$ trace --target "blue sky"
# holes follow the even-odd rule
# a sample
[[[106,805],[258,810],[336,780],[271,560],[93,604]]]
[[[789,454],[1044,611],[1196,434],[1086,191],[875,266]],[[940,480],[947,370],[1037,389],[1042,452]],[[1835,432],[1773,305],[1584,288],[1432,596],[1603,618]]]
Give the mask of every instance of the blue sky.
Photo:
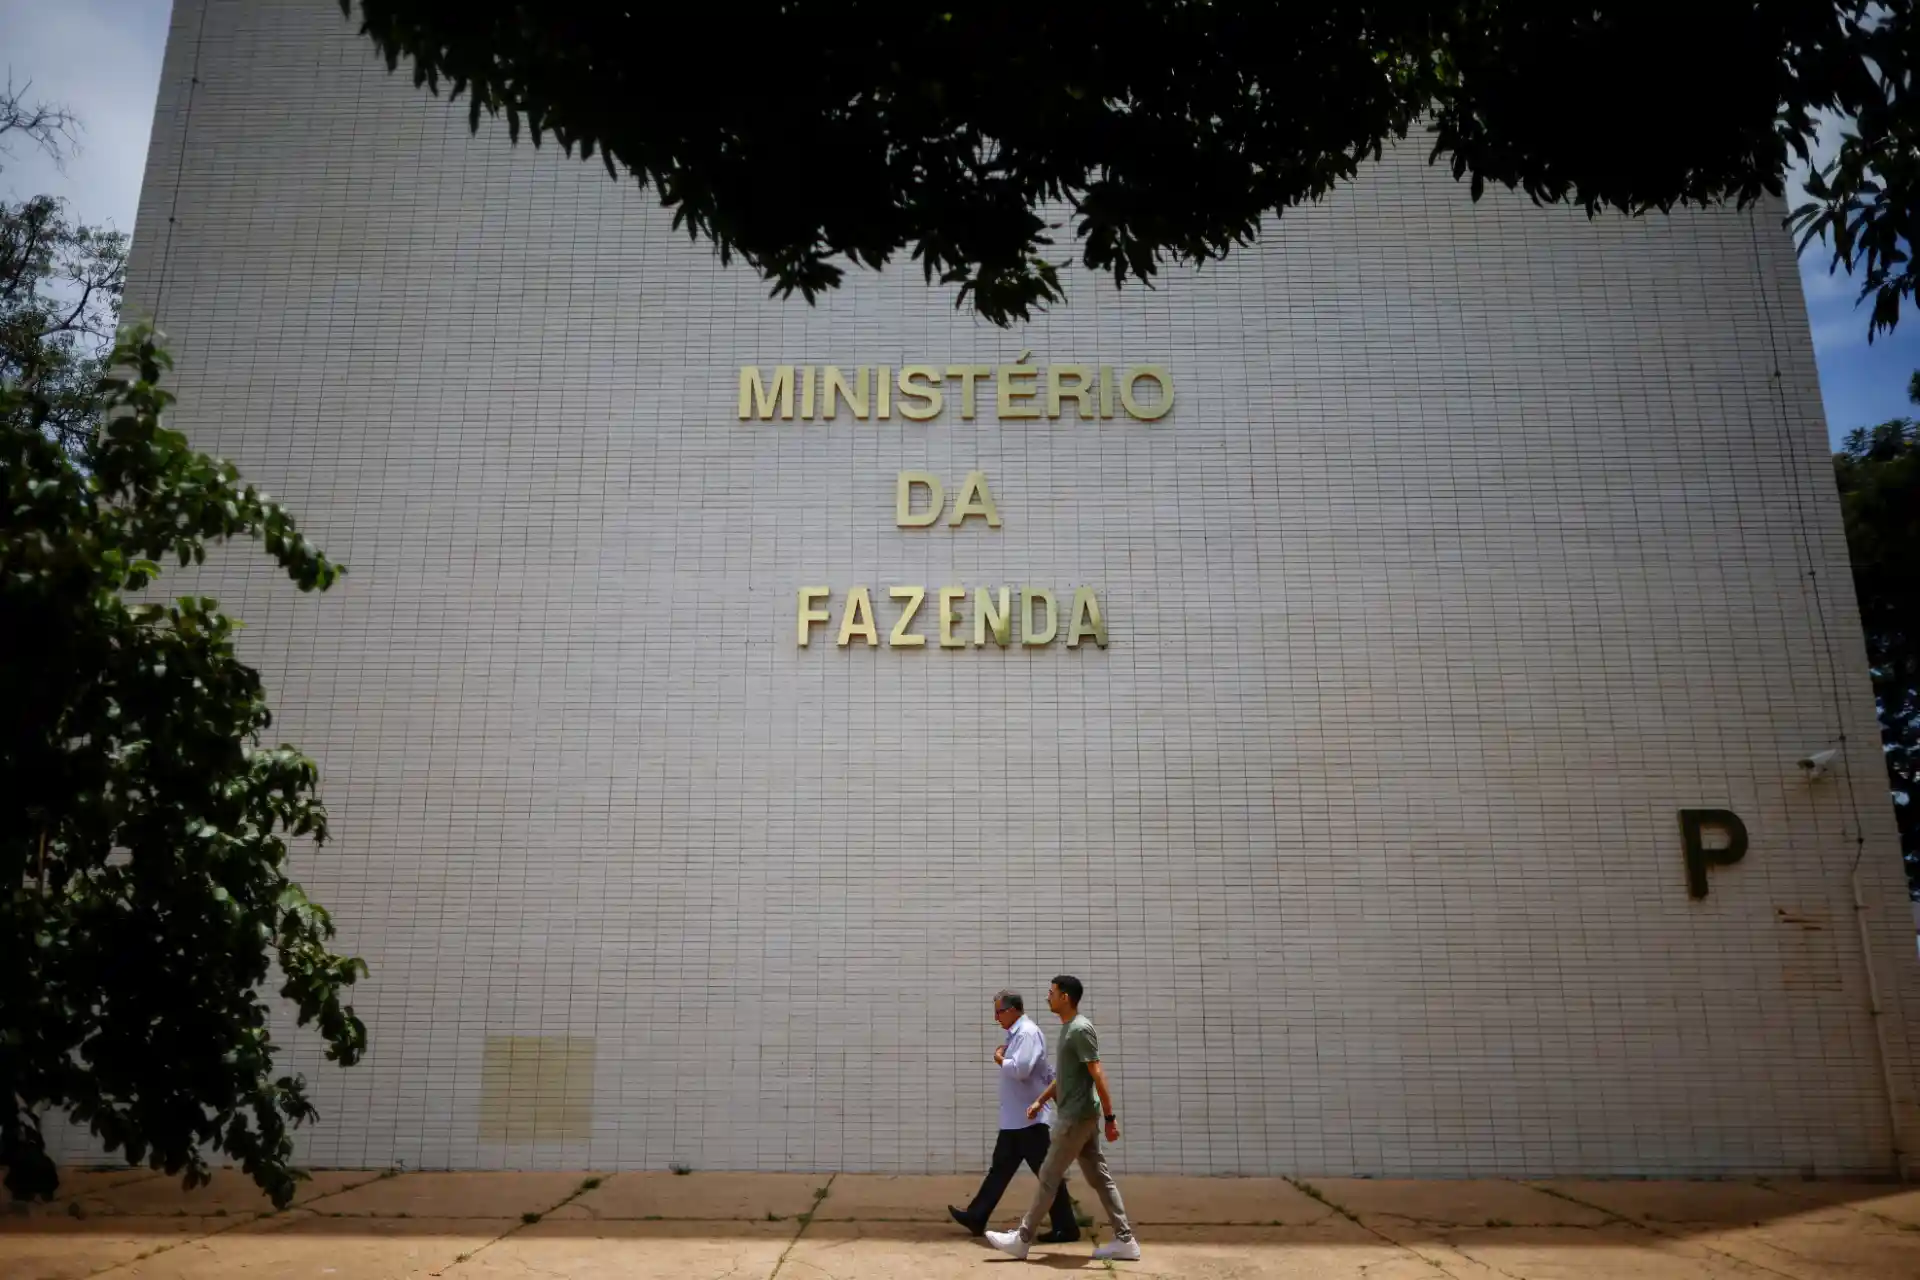
[[[85,123],[77,152],[60,169],[22,147],[0,160],[0,196],[13,200],[45,191],[63,197],[78,220],[132,230],[171,4],[169,0],[46,0],[0,5],[0,47],[16,88],[31,80],[30,98],[44,98],[70,107]],[[1827,273],[1825,253],[1804,256],[1800,264],[1831,436],[1836,440],[1849,429],[1908,414],[1907,379],[1920,365],[1920,320],[1909,316],[1895,333],[1868,344],[1865,312],[1856,307],[1853,281]]]

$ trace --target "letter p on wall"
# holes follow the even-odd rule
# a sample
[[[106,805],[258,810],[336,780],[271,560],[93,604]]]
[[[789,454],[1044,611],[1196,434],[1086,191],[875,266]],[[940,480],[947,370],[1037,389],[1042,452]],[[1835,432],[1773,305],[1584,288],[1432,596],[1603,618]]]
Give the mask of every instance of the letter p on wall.
[[[1731,811],[1720,809],[1685,809],[1678,812],[1682,831],[1689,895],[1697,899],[1707,897],[1709,889],[1707,872],[1708,866],[1730,866],[1743,858],[1748,848],[1748,833],[1742,820]],[[1724,834],[1724,843],[1706,844],[1706,830],[1716,830]]]

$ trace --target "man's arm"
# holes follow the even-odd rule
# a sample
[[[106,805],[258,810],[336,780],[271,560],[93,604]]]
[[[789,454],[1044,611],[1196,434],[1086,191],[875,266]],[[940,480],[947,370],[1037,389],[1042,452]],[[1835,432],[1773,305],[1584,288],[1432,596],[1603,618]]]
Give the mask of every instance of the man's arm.
[[[1108,1081],[1102,1063],[1096,1060],[1086,1064],[1101,1104],[1103,1117],[1113,1117],[1117,1114],[1112,1098]],[[1119,1131],[1117,1121],[1109,1118],[1106,1122],[1107,1137],[1109,1141],[1117,1140]]]
[[[1058,1086],[1058,1080],[1056,1077],[1030,1106],[1027,1112],[1029,1120],[1036,1118],[1047,1103],[1056,1097]]]
[[[1013,1037],[1001,1065],[1002,1072],[1013,1079],[1024,1080],[1029,1077],[1044,1054],[1044,1038],[1036,1032]]]

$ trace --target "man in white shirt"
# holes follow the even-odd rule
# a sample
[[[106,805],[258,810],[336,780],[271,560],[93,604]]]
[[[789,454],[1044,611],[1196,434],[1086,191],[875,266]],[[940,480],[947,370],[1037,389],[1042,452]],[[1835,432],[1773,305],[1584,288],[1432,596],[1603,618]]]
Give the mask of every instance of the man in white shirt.
[[[992,1213],[1022,1161],[1038,1174],[1050,1148],[1049,1128],[1054,1116],[1054,1106],[1049,1100],[1034,1117],[1028,1113],[1055,1078],[1046,1056],[1046,1036],[1025,1014],[1022,996],[1003,989],[994,998],[994,1019],[1007,1034],[1005,1042],[995,1050],[994,1059],[998,1072],[1000,1131],[994,1149],[991,1166],[970,1206],[965,1211],[949,1206],[949,1214],[975,1237],[983,1234]],[[1080,1238],[1071,1202],[1063,1180],[1051,1204],[1052,1231],[1038,1239],[1048,1243],[1067,1243]]]

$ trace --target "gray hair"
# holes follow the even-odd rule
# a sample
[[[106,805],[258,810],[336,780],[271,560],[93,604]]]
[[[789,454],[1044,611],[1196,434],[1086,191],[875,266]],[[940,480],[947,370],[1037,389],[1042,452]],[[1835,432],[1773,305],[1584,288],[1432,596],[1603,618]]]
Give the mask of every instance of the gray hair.
[[[1011,990],[1003,989],[995,994],[995,1005],[997,1009],[1011,1009],[1017,1012],[1024,1013],[1024,1003],[1021,995]]]

